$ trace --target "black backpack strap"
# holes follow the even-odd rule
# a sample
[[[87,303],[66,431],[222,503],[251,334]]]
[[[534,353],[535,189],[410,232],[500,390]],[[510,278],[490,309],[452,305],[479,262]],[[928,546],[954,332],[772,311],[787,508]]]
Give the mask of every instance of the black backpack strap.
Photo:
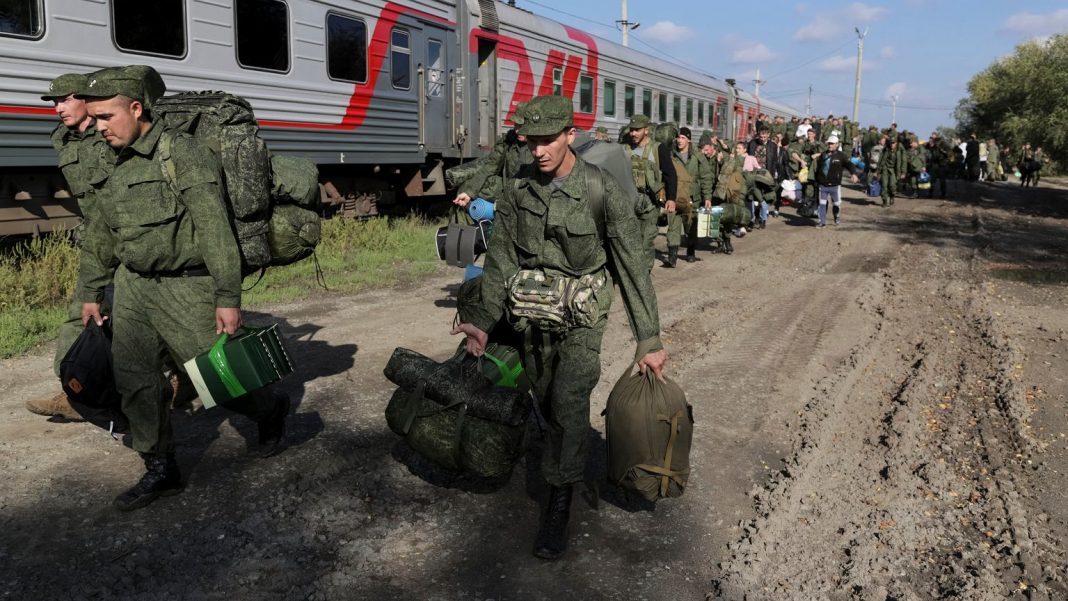
[[[587,200],[594,220],[596,224],[599,237],[603,245],[606,239],[606,231],[607,211],[605,199],[606,190],[603,172],[595,165],[587,163],[585,173],[588,195]]]

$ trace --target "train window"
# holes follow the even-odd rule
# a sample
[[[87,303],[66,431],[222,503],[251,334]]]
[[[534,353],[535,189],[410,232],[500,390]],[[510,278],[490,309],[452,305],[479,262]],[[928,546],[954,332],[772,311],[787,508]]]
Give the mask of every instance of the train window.
[[[235,21],[238,63],[243,67],[282,72],[288,71],[290,66],[288,8],[285,2],[278,0],[236,0],[235,5]]]
[[[676,95],[673,99],[673,120],[676,124],[680,123],[681,119],[681,98]]]
[[[604,92],[603,96],[604,112],[605,116],[614,116],[616,113],[616,83],[613,81],[605,80],[604,85]]]
[[[579,103],[579,111],[583,113],[593,113],[594,108],[593,97],[593,78],[585,76],[580,76],[579,85],[580,98]]]
[[[642,107],[642,114],[646,116],[651,117],[652,113],[652,91],[647,89],[643,90]]]
[[[142,0],[115,0],[111,2],[114,42],[119,49],[127,52],[157,55],[179,58],[186,54],[186,46],[184,7],[184,0],[161,0],[149,3]]]
[[[0,5],[0,35],[5,36],[33,38],[40,38],[43,33],[43,24],[41,0],[10,0]]]
[[[686,99],[686,123],[689,124],[693,122],[693,99]]]
[[[667,106],[668,94],[661,92],[658,98],[658,115],[657,120],[662,122],[667,120]]]
[[[395,89],[410,90],[411,68],[410,34],[406,30],[395,28],[391,34],[391,70],[392,84]]]
[[[553,95],[562,95],[563,89],[563,68],[554,68],[552,73],[553,79]]]
[[[624,111],[625,117],[629,118],[634,116],[635,108],[635,90],[634,86],[626,85],[625,88]]]
[[[698,121],[698,126],[704,126],[704,111],[705,103],[700,101],[697,103]]]
[[[363,21],[339,14],[329,13],[327,17],[327,34],[328,48],[327,52],[329,77],[333,79],[352,82],[365,82],[367,78],[367,28]]]
[[[445,76],[443,50],[443,43],[439,40],[433,39],[429,39],[427,43],[427,88],[426,95],[429,97],[439,97],[443,96],[445,83]]]

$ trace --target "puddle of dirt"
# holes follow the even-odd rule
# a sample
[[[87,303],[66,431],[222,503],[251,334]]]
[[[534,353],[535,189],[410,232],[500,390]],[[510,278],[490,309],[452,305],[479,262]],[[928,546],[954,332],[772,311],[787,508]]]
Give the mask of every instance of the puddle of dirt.
[[[990,272],[995,278],[1027,283],[1050,284],[1068,284],[1068,271],[1057,271],[1037,269],[1017,268],[1019,269],[997,269]]]

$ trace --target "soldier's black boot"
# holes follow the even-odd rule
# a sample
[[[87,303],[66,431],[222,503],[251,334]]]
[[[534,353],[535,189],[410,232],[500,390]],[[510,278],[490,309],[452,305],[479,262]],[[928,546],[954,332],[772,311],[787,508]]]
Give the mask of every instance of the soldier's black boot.
[[[567,526],[569,519],[572,496],[572,485],[568,484],[560,487],[551,486],[550,490],[548,507],[535,542],[534,555],[542,559],[555,560],[562,556],[567,546]]]
[[[696,247],[688,247],[685,257],[686,262],[691,263],[702,260],[696,256]]]
[[[668,268],[675,268],[677,263],[678,257],[678,246],[668,246],[668,254],[667,258],[663,260],[662,266]]]
[[[135,486],[116,497],[113,502],[113,506],[120,511],[131,511],[148,505],[161,496],[168,496],[179,493],[183,487],[174,454],[157,454],[141,453],[146,468],[146,472]]]
[[[722,238],[722,249],[724,253],[729,255],[733,253],[733,248],[731,240],[729,235]]]
[[[291,405],[288,395],[279,391],[272,391],[275,405],[272,413],[265,418],[257,422],[258,428],[259,455],[264,458],[271,457],[284,449],[284,441],[286,421]]]

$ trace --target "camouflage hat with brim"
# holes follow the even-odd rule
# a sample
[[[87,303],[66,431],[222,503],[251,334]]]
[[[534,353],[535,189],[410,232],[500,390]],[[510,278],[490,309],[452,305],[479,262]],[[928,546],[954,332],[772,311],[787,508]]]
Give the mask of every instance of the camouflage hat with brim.
[[[73,73],[61,75],[50,82],[48,92],[41,96],[42,100],[50,100],[64,98],[72,94],[77,94],[85,90],[89,81],[86,75]]]
[[[520,120],[513,117],[513,122],[516,122],[516,133],[525,136],[545,136],[558,134],[574,125],[572,101],[564,96],[538,96],[517,109],[516,115]]]
[[[596,133],[604,134],[608,134],[608,129],[604,126],[597,126],[595,130]]]
[[[645,115],[634,115],[631,119],[628,125],[628,129],[639,129],[648,127],[651,125],[651,121],[649,117]]]
[[[127,67],[105,68],[90,75],[88,85],[84,91],[75,95],[79,98],[91,99],[98,98],[107,98],[119,95],[125,96],[150,107],[160,98],[165,91],[165,85],[161,77],[154,68],[142,65],[132,65]]]

